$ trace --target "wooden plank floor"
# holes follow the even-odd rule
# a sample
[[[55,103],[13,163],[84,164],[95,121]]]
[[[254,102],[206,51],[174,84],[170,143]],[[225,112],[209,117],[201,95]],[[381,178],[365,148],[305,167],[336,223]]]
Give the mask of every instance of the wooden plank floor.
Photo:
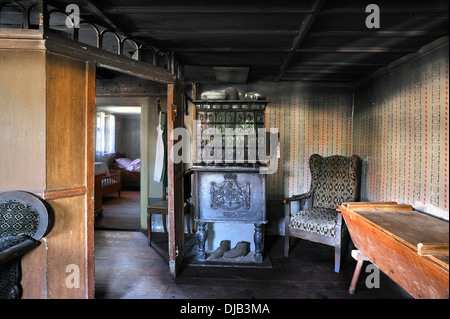
[[[120,198],[116,193],[107,195],[102,198],[103,213],[95,218],[95,229],[134,230],[140,231],[140,191],[122,190]]]
[[[95,297],[99,299],[152,299],[156,298],[169,299],[329,299],[371,299],[375,298],[390,299],[411,299],[405,291],[380,272],[380,288],[367,288],[365,284],[366,277],[371,273],[365,273],[366,263],[363,267],[355,294],[350,296],[348,289],[356,262],[349,256],[343,261],[340,274],[334,273],[334,251],[332,247],[301,240],[291,239],[292,250],[288,259],[283,256],[284,236],[265,236],[265,247],[272,261],[272,268],[245,268],[184,266],[176,280],[170,277],[168,267],[167,233],[154,233],[152,246],[147,246],[147,236],[142,232],[135,231],[95,230]],[[196,239],[187,237],[188,241],[187,246]],[[185,253],[189,254],[189,247]]]

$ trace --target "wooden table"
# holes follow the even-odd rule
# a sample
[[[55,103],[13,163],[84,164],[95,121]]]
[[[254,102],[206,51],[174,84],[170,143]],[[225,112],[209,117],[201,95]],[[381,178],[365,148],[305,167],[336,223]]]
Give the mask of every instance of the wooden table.
[[[394,281],[402,287],[415,298],[433,299],[442,298],[449,298],[449,223],[439,219],[413,210],[410,205],[399,205],[394,202],[387,202],[366,203],[344,203],[337,208],[342,212],[354,244],[364,255]]]

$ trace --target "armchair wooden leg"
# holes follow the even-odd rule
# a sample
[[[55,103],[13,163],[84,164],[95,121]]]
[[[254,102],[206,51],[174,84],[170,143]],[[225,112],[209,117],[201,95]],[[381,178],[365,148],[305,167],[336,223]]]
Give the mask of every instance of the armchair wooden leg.
[[[285,239],[284,256],[287,257],[288,257],[289,253],[289,243],[290,239],[289,234],[289,228],[291,212],[291,207],[289,203],[286,205],[288,206],[286,211],[285,214]]]
[[[290,237],[289,231],[289,227],[287,226],[286,225],[285,232],[285,243],[284,252],[284,256],[287,257],[289,256]]]
[[[341,253],[342,239],[343,241],[342,234],[342,224],[343,222],[342,215],[339,211],[337,218],[336,230],[335,239],[335,267],[334,271],[339,274],[340,268],[341,257]]]
[[[335,249],[335,267],[334,271],[337,273],[339,273],[340,269],[341,253],[341,244],[340,242],[336,244]]]

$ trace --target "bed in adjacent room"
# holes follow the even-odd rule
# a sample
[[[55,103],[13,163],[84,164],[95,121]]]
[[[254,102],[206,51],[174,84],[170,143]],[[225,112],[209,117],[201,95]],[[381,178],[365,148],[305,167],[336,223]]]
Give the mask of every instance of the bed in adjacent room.
[[[122,187],[140,187],[140,173],[141,159],[139,158],[133,159],[127,158],[125,153],[117,152],[111,156],[110,168],[114,170],[120,171],[121,175],[121,179]]]
[[[102,213],[103,210],[102,205],[102,196],[117,192],[120,198],[121,184],[121,172],[117,170],[109,169],[106,163],[102,162],[95,162],[94,170],[95,174],[95,206],[94,210],[95,212],[95,216]]]

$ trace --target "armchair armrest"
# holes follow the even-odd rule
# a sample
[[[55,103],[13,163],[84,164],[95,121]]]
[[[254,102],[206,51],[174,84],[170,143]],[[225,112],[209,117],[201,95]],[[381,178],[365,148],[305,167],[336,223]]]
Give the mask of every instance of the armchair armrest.
[[[40,242],[26,235],[20,235],[16,236],[8,236],[0,238],[0,265],[4,264],[14,259],[23,255],[38,246]]]
[[[284,198],[282,202],[284,203],[282,204],[289,204],[289,203],[294,201],[298,201],[310,198],[312,196],[312,192],[307,192],[309,193],[304,193],[299,195],[295,195],[293,196],[288,198]]]

